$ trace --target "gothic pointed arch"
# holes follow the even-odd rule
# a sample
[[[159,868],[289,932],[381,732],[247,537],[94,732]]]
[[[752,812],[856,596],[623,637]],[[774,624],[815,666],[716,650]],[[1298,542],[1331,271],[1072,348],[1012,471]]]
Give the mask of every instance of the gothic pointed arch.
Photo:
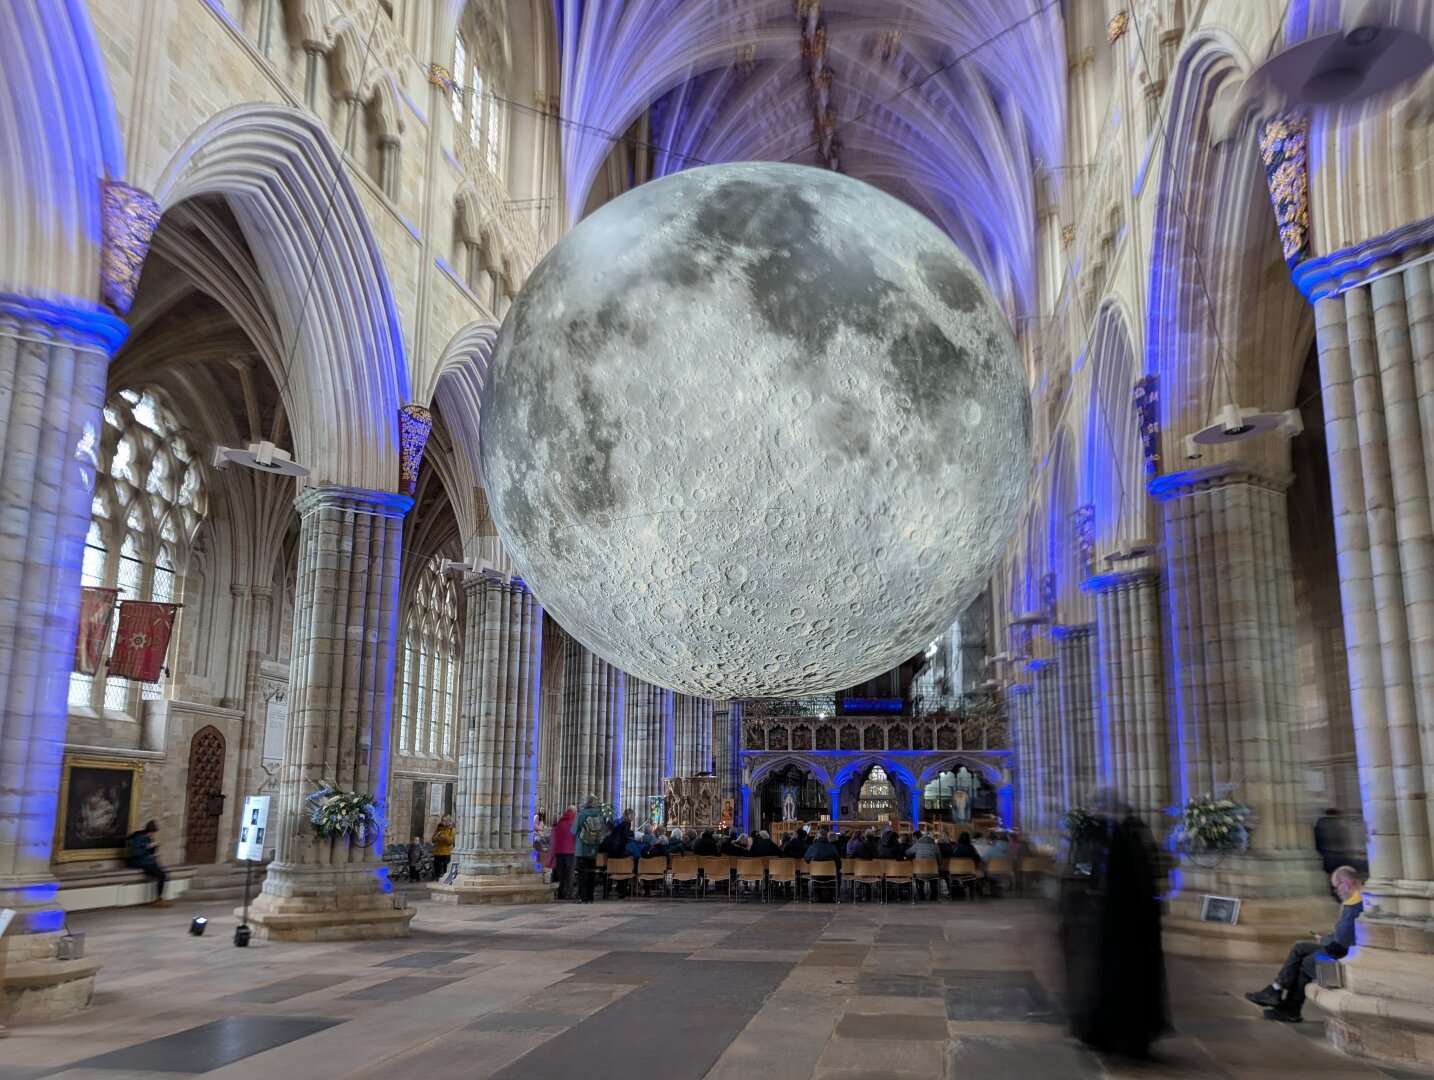
[[[244,105],[219,113],[190,137],[164,173],[155,195],[166,209],[195,196],[217,194],[225,197],[248,242],[279,318],[285,365],[275,378],[291,403],[297,458],[312,470],[311,479],[386,492],[398,487],[398,409],[411,398],[401,322],[378,244],[335,146],[313,117],[295,110],[267,105]]]

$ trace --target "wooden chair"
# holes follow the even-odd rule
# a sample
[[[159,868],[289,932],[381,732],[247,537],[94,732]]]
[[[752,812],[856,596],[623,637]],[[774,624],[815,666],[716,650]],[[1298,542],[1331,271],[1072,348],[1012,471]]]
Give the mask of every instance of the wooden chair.
[[[906,888],[910,892],[913,905],[915,901],[915,890],[912,875],[912,864],[903,860],[887,859],[883,860],[873,860],[883,865],[883,897],[885,898],[894,886],[899,898],[902,888]]]
[[[704,884],[704,893],[710,893],[716,884],[720,883],[726,885],[730,890],[731,858],[720,856],[705,856],[699,858]]]
[[[626,881],[630,886],[635,873],[634,860],[631,855],[619,857],[613,856],[607,858],[605,865],[605,872],[603,892],[604,900],[608,899],[613,885]]]
[[[833,889],[835,902],[840,904],[840,880],[835,861],[813,861],[807,864],[807,874],[806,881],[809,903],[815,903],[815,892],[818,885],[830,884]]]
[[[951,899],[955,897],[958,886],[968,898],[972,895],[980,878],[975,861],[969,858],[952,858],[947,860],[946,868],[948,874]]]
[[[1038,884],[1045,878],[1051,875],[1054,870],[1054,860],[1049,856],[1038,854],[1030,854],[1022,857],[1016,871],[1017,883],[1022,895],[1027,895],[1033,881]]]
[[[934,858],[918,858],[913,860],[910,865],[913,880],[923,884],[929,888],[931,900],[939,899],[941,872],[939,860]]]
[[[1014,860],[1009,856],[998,856],[988,860],[985,870],[987,881],[995,888],[1009,888],[1010,892],[1015,892],[1016,880],[1014,866]]]
[[[661,884],[666,890],[668,867],[668,861],[666,856],[645,857],[638,861],[637,870],[637,882],[639,886],[655,884]]]
[[[766,864],[769,900],[774,888],[790,888],[794,900],[798,894],[798,860],[779,857],[767,857]]]
[[[884,867],[884,861],[871,859],[853,859],[848,864],[845,878],[851,882],[853,902],[858,902],[862,886],[866,889],[869,898],[875,889],[879,902],[883,899],[882,892],[882,878]]]
[[[678,855],[671,858],[670,875],[670,884],[673,892],[679,891],[684,884],[692,887],[694,896],[701,897],[700,859],[693,855]]]
[[[735,859],[735,870],[728,898],[734,900],[741,891],[755,891],[764,901],[766,897],[766,859],[759,857],[740,857]]]

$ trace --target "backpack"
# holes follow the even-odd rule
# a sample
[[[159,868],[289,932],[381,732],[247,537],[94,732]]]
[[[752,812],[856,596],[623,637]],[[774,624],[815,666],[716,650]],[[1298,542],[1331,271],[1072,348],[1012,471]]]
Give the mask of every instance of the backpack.
[[[578,837],[583,844],[596,847],[603,840],[604,824],[600,814],[594,813],[584,818]]]

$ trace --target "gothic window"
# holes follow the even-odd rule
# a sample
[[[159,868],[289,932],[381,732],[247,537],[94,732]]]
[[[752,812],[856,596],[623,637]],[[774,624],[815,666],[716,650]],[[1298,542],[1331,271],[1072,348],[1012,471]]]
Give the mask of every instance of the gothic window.
[[[466,90],[468,74],[468,56],[466,44],[461,33],[456,35],[452,76],[456,85],[451,98],[451,106],[456,123],[461,127],[463,123],[465,114]]]
[[[896,804],[894,788],[882,766],[874,765],[858,792],[858,816],[861,820],[874,821],[887,820],[896,813]]]
[[[87,433],[79,448],[82,465],[93,469],[92,515],[82,562],[82,585],[119,589],[118,600],[172,602],[181,590],[184,570],[206,510],[203,468],[190,440],[159,399],[150,392],[122,390],[107,402],[100,433]],[[136,715],[141,701],[163,697],[163,685],[71,673],[68,700],[70,706]],[[116,613],[104,654],[108,656],[118,618]]]
[[[405,618],[400,672],[398,672],[395,711],[398,718],[398,753],[414,756],[452,758],[456,756],[458,678],[461,655],[456,589],[452,577],[442,572],[442,557],[434,556],[423,570]]]
[[[478,39],[479,35],[470,19],[465,21],[455,40],[453,76],[456,86],[451,103],[457,127],[465,133],[473,149],[493,172],[497,173],[500,165],[504,135],[499,106],[500,89],[491,76],[491,67],[485,72],[480,54],[483,50]]]

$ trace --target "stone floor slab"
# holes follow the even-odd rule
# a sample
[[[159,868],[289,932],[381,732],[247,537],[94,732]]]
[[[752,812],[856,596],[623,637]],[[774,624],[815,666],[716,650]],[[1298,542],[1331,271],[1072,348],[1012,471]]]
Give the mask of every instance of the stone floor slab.
[[[103,1070],[109,1077],[128,1070],[162,1073],[204,1073],[335,1026],[342,1021],[316,1018],[289,1018],[239,1015],[228,1017],[71,1064],[67,1071],[86,1069]]]

